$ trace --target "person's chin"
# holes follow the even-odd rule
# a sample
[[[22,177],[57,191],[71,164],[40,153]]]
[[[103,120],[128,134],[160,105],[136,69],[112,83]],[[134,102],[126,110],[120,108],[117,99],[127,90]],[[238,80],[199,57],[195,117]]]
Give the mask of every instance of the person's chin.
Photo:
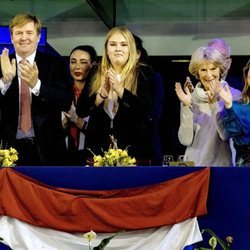
[[[122,58],[116,58],[113,62],[113,64],[121,66],[123,66],[127,63],[125,62],[124,61]]]

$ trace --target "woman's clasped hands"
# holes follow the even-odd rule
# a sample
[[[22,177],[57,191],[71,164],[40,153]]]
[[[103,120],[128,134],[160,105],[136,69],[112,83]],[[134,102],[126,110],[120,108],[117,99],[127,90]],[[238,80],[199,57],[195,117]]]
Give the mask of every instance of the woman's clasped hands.
[[[106,99],[109,95],[111,91],[112,91],[116,92],[119,97],[121,98],[123,94],[124,88],[118,79],[118,77],[114,70],[111,67],[109,70],[105,72],[104,76],[101,82],[101,86],[100,89],[99,94],[102,99]]]

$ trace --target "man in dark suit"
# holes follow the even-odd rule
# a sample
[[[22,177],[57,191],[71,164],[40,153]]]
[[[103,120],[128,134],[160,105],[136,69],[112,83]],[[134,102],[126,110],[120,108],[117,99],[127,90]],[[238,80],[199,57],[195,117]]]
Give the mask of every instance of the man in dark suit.
[[[8,49],[3,50],[1,56],[0,87],[0,97],[1,119],[0,129],[2,146],[7,147],[15,147],[19,153],[19,158],[17,165],[64,165],[65,145],[63,131],[61,124],[61,112],[69,110],[71,104],[72,98],[66,65],[62,58],[53,56],[40,52],[37,50],[41,29],[41,21],[35,16],[27,14],[18,14],[12,20],[9,26],[12,42],[15,50],[15,54],[9,55]],[[28,100],[28,105],[24,103]]]

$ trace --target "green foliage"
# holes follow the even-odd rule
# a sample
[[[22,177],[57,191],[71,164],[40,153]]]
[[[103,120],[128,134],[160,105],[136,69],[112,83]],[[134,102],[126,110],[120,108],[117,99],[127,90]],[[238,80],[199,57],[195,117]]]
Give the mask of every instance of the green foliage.
[[[93,250],[103,250],[111,240],[111,239],[115,237],[118,233],[116,233],[116,234],[102,240],[99,245],[93,248]]]
[[[211,249],[215,249],[217,245],[217,240],[213,235],[209,240],[209,245],[213,248]]]
[[[201,247],[194,249],[197,250],[215,250],[218,244],[224,250],[230,250],[230,247],[232,243],[233,238],[230,236],[227,237],[225,241],[219,238],[212,230],[208,229],[203,229],[202,231],[202,235],[205,232],[209,234],[211,237],[208,242],[211,247],[212,248],[207,248]]]

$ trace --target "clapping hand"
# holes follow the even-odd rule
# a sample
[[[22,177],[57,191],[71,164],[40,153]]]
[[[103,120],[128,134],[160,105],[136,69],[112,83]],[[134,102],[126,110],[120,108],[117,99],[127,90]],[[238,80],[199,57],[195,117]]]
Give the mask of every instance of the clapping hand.
[[[78,115],[76,113],[76,109],[74,104],[72,103],[70,110],[68,112],[64,112],[64,114],[68,120],[74,123],[77,123],[78,117]]]
[[[120,98],[121,98],[123,94],[124,88],[120,82],[119,81],[115,72],[111,67],[108,71],[109,79],[110,86],[117,94]]]
[[[187,87],[188,88],[190,93],[192,93],[194,91],[194,87],[191,81],[190,77],[186,77],[186,80],[184,84],[184,89]]]
[[[24,60],[20,63],[19,68],[19,75],[29,86],[29,87],[33,88],[36,84],[38,80],[38,69],[35,61],[33,65],[30,64],[28,60]]]
[[[190,90],[192,91],[192,86],[191,80],[189,83],[188,79],[187,79],[184,85],[184,91],[182,88],[181,83],[177,82],[175,84],[175,90],[177,95],[179,99],[183,104],[185,106],[186,106],[190,107],[192,103],[192,96]]]
[[[209,89],[210,90],[206,91],[206,93],[208,97],[209,103],[215,103],[216,101],[216,94],[217,94],[219,89],[221,88],[221,84],[219,80],[213,80],[210,82]]]
[[[109,94],[110,90],[109,75],[108,71],[106,72],[105,73],[103,77],[102,76],[101,83],[100,92],[99,92],[103,97],[107,97]]]
[[[4,48],[0,57],[1,70],[3,75],[3,77],[2,79],[5,84],[12,82],[13,79],[16,75],[16,60],[14,59],[13,58],[10,62],[9,55],[9,50],[5,48]]]
[[[222,87],[220,88],[218,92],[220,97],[224,102],[225,103],[225,107],[228,109],[232,107],[232,103],[233,99],[232,94],[228,85],[227,86],[226,84],[225,89]]]

